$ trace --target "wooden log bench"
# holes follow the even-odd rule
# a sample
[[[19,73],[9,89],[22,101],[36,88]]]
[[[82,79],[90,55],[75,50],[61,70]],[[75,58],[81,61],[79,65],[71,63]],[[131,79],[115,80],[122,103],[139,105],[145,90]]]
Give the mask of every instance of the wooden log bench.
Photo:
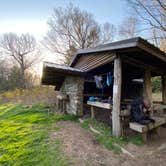
[[[93,108],[97,107],[103,109],[111,110],[110,111],[110,119],[113,119],[111,118],[112,114],[112,104],[108,103],[104,103],[96,101],[94,102],[88,101],[87,104],[88,105],[91,107],[91,119],[94,119],[95,117],[95,109]],[[130,117],[130,110],[128,109],[124,110],[121,110],[120,112],[120,116],[119,114],[121,123],[120,126],[121,124],[121,134],[123,137],[124,133],[124,121],[126,117]]]
[[[160,117],[165,118],[165,122],[166,122],[166,114],[161,114],[163,115],[158,115],[158,117]],[[166,123],[162,126],[165,127],[166,127]]]
[[[129,125],[130,129],[131,129],[138,132],[142,134],[142,137],[145,143],[147,141],[147,137],[148,131],[155,129],[158,135],[160,136],[160,130],[161,126],[165,124],[166,122],[166,118],[162,117],[158,117],[154,116],[156,117],[150,117],[155,120],[155,123],[151,123],[147,125],[142,125],[138,123],[134,122],[130,122]]]
[[[91,116],[92,120],[95,116],[94,106],[95,107],[97,107],[106,109],[111,110],[112,109],[112,105],[109,103],[104,103],[96,101],[94,102],[88,101],[87,104],[91,106]]]

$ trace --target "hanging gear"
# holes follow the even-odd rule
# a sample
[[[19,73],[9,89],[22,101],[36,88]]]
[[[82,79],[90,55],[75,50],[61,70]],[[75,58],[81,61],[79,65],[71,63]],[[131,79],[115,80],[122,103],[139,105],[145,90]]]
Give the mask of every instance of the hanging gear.
[[[107,82],[106,80],[107,86],[110,86],[112,83],[112,75],[110,71],[108,74],[107,72]]]

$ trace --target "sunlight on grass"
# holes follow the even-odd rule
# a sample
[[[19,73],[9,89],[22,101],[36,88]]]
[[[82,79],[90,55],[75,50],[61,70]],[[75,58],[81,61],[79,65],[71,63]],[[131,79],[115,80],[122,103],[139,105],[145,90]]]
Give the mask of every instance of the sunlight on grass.
[[[56,125],[56,121],[62,121],[69,120],[78,123],[78,119],[74,116],[70,115],[54,114],[50,111],[49,115],[48,112],[44,105],[41,104],[35,105],[31,108],[26,108],[19,104],[7,104],[3,105],[0,105],[0,165],[9,166],[9,165],[16,166],[47,166],[65,166],[72,165],[71,159],[63,155],[62,149],[63,143],[59,139],[51,140],[50,141],[49,136],[50,132],[55,131],[53,132],[60,130]],[[100,144],[104,145],[108,149],[112,150],[117,153],[119,153],[120,149],[113,145],[117,144],[123,146],[130,142],[139,145],[143,145],[141,138],[137,135],[129,138],[128,140],[121,137],[117,138],[112,136],[110,126],[88,118],[80,125],[84,128],[90,131],[88,126],[91,125],[97,130],[101,133],[101,135],[93,133]]]
[[[153,93],[152,95],[153,101],[157,101],[161,102],[162,100],[162,93],[158,92],[159,93]]]
[[[58,166],[68,165],[69,160],[63,156],[61,149],[61,140],[49,141],[49,132],[53,130],[55,131],[59,129],[53,123],[60,120],[66,120],[74,118],[71,116],[53,115],[52,113],[49,117],[45,110],[43,105],[36,105],[31,108],[33,109],[26,109],[21,105],[7,104],[0,106],[0,165],[36,165],[43,166],[48,165],[50,166],[56,164]]]

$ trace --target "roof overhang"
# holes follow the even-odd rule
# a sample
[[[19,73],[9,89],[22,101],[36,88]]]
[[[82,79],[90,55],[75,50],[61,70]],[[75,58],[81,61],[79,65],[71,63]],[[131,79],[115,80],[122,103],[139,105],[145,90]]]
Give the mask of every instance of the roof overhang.
[[[124,40],[111,43],[97,46],[98,47],[83,49],[78,50],[78,51],[73,58],[70,64],[70,66],[74,66],[77,61],[77,60],[80,56],[85,55],[92,53],[110,51],[119,51],[128,50],[134,48],[140,49],[160,59],[165,62],[166,62],[166,53],[165,53],[158,48],[151,44],[145,40],[139,37],[135,37],[137,38],[133,38]]]
[[[64,65],[60,65],[55,63],[45,62],[43,64],[42,84],[45,85],[54,85],[56,86],[56,90],[60,90],[59,89],[61,86],[66,76],[75,76],[84,77],[86,76],[86,72],[82,71],[82,70],[71,67]]]
[[[119,54],[122,58],[123,62],[127,61],[128,63],[136,65],[140,67],[141,65],[146,68],[146,67],[150,67],[155,71],[153,72],[165,73],[166,71],[166,53],[165,53],[156,47],[145,40],[139,37],[135,38],[129,39],[102,45],[92,48],[85,49],[79,50],[72,60],[69,66],[61,65],[53,63],[45,62],[44,61],[43,69],[42,84],[47,85],[54,85],[56,86],[56,90],[59,90],[66,76],[86,77],[90,73],[88,73],[94,66],[93,70],[95,68],[100,67],[107,62],[109,62],[108,66],[112,60],[113,61],[115,56]],[[81,67],[77,65],[79,64],[83,66],[83,62],[85,67],[81,69]],[[81,58],[85,59],[81,61]],[[90,58],[88,60],[88,55]],[[89,56],[93,56],[93,58],[92,58]],[[85,56],[87,58],[83,58]],[[98,53],[99,57],[97,55]],[[108,54],[109,56],[106,55]],[[98,57],[99,59],[96,58]],[[95,57],[94,61],[93,60]]]

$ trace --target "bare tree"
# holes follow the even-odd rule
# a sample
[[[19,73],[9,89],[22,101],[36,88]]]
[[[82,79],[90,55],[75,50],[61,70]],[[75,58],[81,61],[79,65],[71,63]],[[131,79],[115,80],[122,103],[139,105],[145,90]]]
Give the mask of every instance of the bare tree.
[[[69,60],[76,50],[82,48],[86,48],[95,46],[98,44],[104,43],[113,40],[113,39],[115,32],[115,28],[114,26],[107,23],[101,26],[98,23],[94,18],[93,15],[85,11],[80,10],[80,8],[76,7],[75,7],[71,4],[70,4],[65,8],[58,8],[54,9],[53,14],[48,23],[50,29],[44,39],[44,45],[51,50],[58,54],[62,55],[68,60]]]
[[[37,50],[36,47],[37,46],[36,41],[34,37],[28,34],[23,34],[19,36],[13,33],[8,33],[3,35],[0,41],[0,46],[4,55],[7,55],[13,58],[18,64],[21,70],[22,86],[22,88],[26,88],[25,75],[25,71],[31,67],[36,62],[38,58],[37,55],[39,55]]]
[[[130,38],[134,37],[138,35],[138,22],[136,17],[130,16],[131,17],[126,17],[122,23],[119,27],[119,34],[120,38],[127,39],[125,38]]]
[[[5,60],[1,58],[0,59],[0,91],[1,91],[7,88],[8,84],[7,86],[8,71],[8,66]]]
[[[96,44],[102,44],[110,42],[114,40],[116,35],[116,29],[114,25],[107,22],[105,23],[104,24],[100,26],[100,34],[99,43]]]
[[[139,17],[149,26],[149,29],[151,29],[151,27],[155,28],[158,33],[158,38],[165,38],[166,34],[166,0],[127,0],[129,4],[134,10]],[[155,30],[153,29],[152,29],[153,31]]]

